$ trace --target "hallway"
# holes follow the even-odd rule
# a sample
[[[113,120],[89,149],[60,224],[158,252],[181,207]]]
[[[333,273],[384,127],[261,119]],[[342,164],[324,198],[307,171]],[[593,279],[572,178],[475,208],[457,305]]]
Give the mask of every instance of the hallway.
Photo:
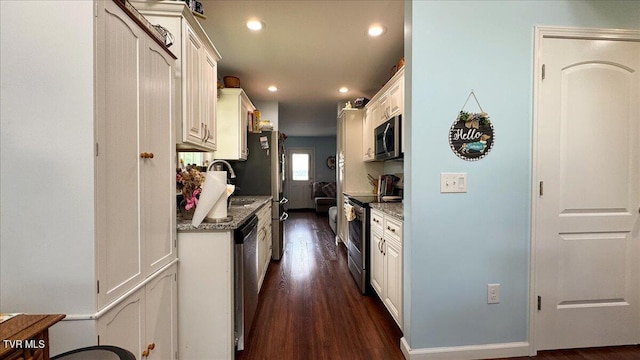
[[[292,212],[285,223],[286,251],[281,261],[271,263],[262,288],[256,318],[245,350],[236,357],[242,360],[265,359],[404,359],[399,347],[399,341],[402,333],[377,297],[361,295],[348,271],[346,250],[344,246],[336,247],[333,233],[329,227],[327,216],[319,216],[312,212]]]

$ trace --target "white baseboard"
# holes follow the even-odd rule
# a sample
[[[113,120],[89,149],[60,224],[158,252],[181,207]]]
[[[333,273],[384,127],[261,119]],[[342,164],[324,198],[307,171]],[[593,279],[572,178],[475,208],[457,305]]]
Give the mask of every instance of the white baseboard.
[[[407,360],[469,360],[516,357],[531,355],[531,347],[529,342],[521,342],[494,344],[433,348],[411,349],[403,336],[400,344],[402,352]]]

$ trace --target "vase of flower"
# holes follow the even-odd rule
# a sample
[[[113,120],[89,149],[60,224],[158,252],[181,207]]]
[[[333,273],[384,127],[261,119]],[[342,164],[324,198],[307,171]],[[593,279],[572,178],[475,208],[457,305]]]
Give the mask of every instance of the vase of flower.
[[[186,209],[187,203],[187,201],[183,200],[182,200],[179,205],[178,207],[181,215],[183,219],[187,220],[191,220],[192,219],[195,212],[195,207],[193,207],[188,210]]]
[[[199,196],[202,190],[202,186],[204,182],[204,175],[200,172],[196,166],[189,165],[184,169],[177,168],[176,181],[177,188],[182,194],[183,200],[178,205],[179,211],[183,219],[192,219],[198,202]]]

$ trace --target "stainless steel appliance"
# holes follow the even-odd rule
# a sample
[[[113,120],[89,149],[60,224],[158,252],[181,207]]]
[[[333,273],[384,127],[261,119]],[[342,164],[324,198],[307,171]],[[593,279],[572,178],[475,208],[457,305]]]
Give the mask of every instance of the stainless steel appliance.
[[[245,338],[249,335],[257,307],[258,301],[258,267],[257,244],[257,229],[258,219],[254,214],[249,220],[235,230],[234,234],[235,246],[234,276],[235,282],[235,329],[237,350],[244,350]]]
[[[272,259],[280,260],[284,251],[284,222],[289,215],[285,212],[285,205],[288,201],[283,195],[283,183],[285,179],[285,163],[284,135],[276,131],[264,131],[260,133],[249,133],[247,137],[247,145],[249,153],[246,161],[235,162],[233,166],[236,173],[236,195],[272,195],[272,238],[273,242],[272,253]]]
[[[368,292],[370,275],[369,271],[370,263],[369,247],[370,243],[370,228],[369,219],[370,213],[369,202],[373,201],[375,197],[365,196],[361,197],[355,196],[350,196],[345,194],[345,203],[352,207],[355,215],[352,221],[348,221],[348,239],[347,243],[348,257],[348,267],[360,290],[364,294]]]
[[[403,157],[403,150],[401,147],[401,131],[402,115],[396,115],[375,128],[374,132],[375,140],[374,138],[375,158],[377,160],[385,160]]]

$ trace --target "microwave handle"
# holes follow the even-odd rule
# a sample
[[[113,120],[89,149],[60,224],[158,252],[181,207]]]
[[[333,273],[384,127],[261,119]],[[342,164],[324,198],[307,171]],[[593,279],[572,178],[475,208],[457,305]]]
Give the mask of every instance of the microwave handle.
[[[387,138],[387,133],[390,127],[390,123],[387,123],[385,129],[383,133],[383,145],[385,153],[388,153]]]

